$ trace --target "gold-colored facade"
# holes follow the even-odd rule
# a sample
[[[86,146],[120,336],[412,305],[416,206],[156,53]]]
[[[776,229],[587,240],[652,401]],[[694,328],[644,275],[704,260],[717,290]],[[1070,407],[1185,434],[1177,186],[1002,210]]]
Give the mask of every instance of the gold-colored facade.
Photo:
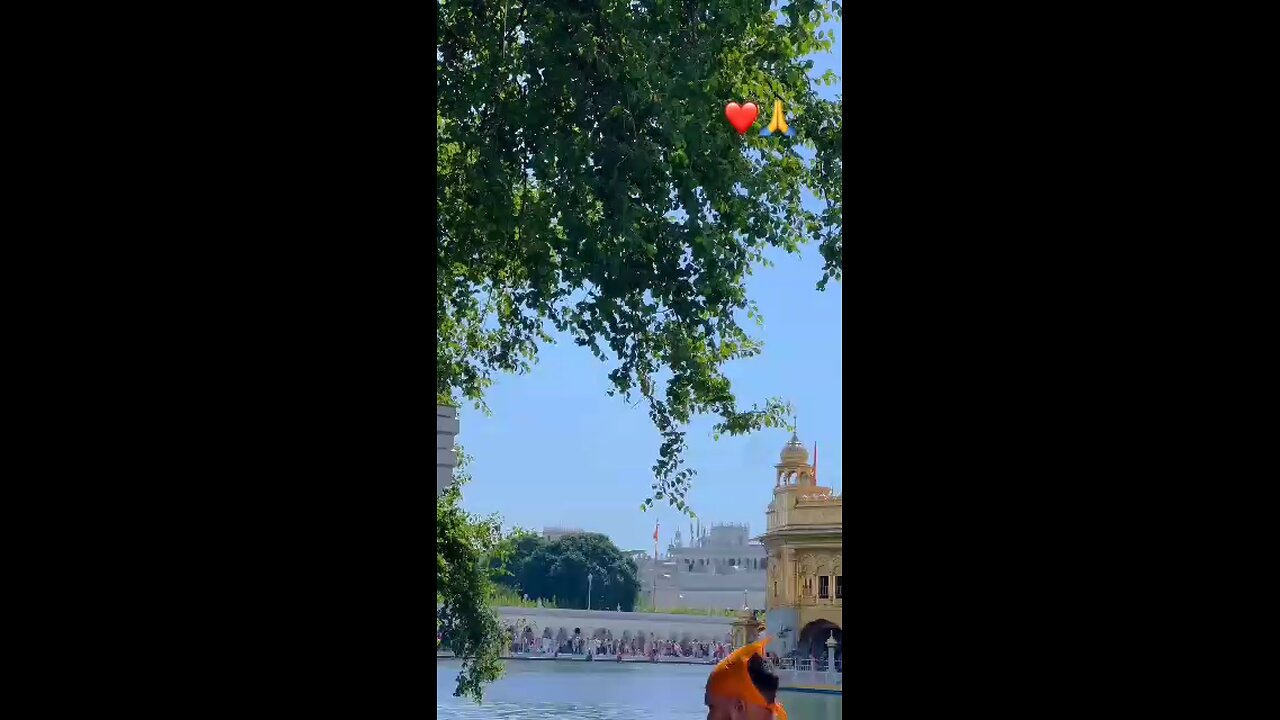
[[[731,626],[732,646],[737,649],[757,641],[766,630],[765,623],[760,620],[759,615],[760,611],[744,608],[736,614]]]
[[[825,641],[832,636],[842,645],[843,616],[842,517],[842,498],[829,488],[816,485],[815,467],[809,464],[809,454],[795,433],[783,449],[776,470],[773,498],[767,509],[767,532],[760,538],[768,554],[766,589],[766,624],[770,634],[778,638],[778,650],[783,654],[796,650],[801,657],[825,657]]]

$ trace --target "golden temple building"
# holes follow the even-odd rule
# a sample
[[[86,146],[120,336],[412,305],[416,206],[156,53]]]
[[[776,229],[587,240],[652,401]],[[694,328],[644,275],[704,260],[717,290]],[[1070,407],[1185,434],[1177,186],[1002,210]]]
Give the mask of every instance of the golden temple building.
[[[842,553],[842,497],[833,493],[831,488],[817,486],[815,467],[809,464],[809,453],[794,432],[791,439],[783,448],[777,465],[773,498],[766,509],[767,531],[760,539],[767,552],[766,603],[766,625],[768,634],[776,638],[771,650],[784,656],[794,651],[802,658],[826,658],[826,641],[833,636],[837,643],[837,656],[842,652],[843,600]]]

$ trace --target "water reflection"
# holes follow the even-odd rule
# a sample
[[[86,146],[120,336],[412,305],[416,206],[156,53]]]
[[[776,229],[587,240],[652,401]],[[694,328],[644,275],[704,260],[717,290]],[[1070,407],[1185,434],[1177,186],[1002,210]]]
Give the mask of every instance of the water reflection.
[[[504,677],[486,688],[484,705],[452,696],[459,663],[440,660],[437,664],[437,718],[448,720],[477,720],[490,718],[563,719],[651,720],[658,718],[677,720],[704,720],[703,689],[711,667],[705,666],[567,661],[508,661]],[[792,720],[835,720],[841,716],[842,696],[805,693],[783,692],[779,697]]]

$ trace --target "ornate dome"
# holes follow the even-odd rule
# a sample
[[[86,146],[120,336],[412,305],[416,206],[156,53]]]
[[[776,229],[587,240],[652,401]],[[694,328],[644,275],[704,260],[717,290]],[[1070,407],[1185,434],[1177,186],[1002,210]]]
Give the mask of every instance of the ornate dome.
[[[780,459],[783,464],[808,464],[809,454],[794,431],[791,440],[785,445],[780,454]]]

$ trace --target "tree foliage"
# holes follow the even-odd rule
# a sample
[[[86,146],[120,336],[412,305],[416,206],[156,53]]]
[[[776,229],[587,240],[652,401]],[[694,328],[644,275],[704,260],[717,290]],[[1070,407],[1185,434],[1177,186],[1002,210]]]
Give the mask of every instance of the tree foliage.
[[[460,488],[469,478],[465,471],[465,455],[459,450],[459,465],[456,473],[457,483],[438,500],[436,509],[437,633],[442,637],[440,645],[463,660],[454,695],[472,697],[478,703],[482,697],[482,686],[500,677],[505,639],[496,615],[490,607],[494,586],[485,570],[499,546],[501,531],[497,518],[477,518],[460,509]]]
[[[501,540],[490,562],[490,577],[494,582],[516,590],[521,588],[524,575],[524,566],[536,550],[549,542],[536,533],[522,528],[514,528]]]
[[[475,0],[439,3],[437,38],[437,393],[453,400],[469,399],[480,406],[493,374],[526,372],[554,328],[610,364],[611,393],[646,406],[661,438],[652,493],[641,508],[663,499],[681,510],[693,471],[682,464],[686,425],[695,414],[717,415],[716,433],[737,434],[786,423],[787,405],[775,397],[744,409],[721,368],[729,360],[754,356],[761,348],[740,323],[760,317],[745,291],[745,279],[773,247],[795,252],[805,243],[817,242],[825,266],[818,287],[842,276],[840,104],[818,98],[806,56],[831,48],[818,25],[841,13],[839,3],[792,0],[779,14],[762,0]],[[785,101],[798,137],[738,135],[723,118],[726,102],[752,100],[763,108],[764,123],[775,98]],[[800,205],[804,188],[825,204],[816,213]]]
[[[601,534],[587,533],[567,536],[550,541],[529,533],[516,532],[502,542],[506,547],[505,570],[498,581],[532,598],[555,599],[559,608],[586,608],[588,586],[591,591],[591,609],[614,609],[620,606],[623,611],[633,612],[640,588],[637,567],[631,559],[623,554],[609,538]],[[592,579],[589,584],[587,577],[590,572]]]

